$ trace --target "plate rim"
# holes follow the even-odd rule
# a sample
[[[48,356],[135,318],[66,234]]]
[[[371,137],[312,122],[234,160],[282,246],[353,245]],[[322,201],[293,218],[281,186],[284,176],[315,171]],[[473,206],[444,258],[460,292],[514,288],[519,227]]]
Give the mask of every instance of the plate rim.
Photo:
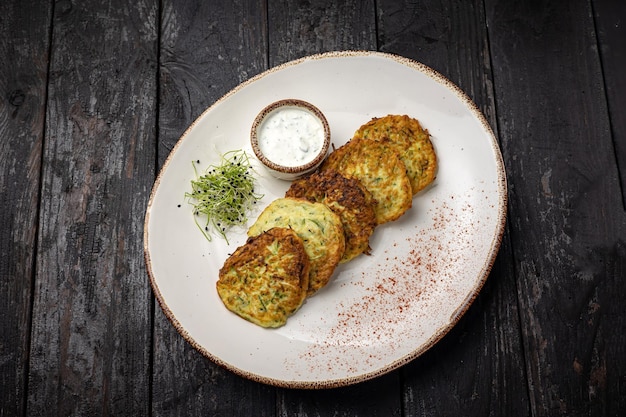
[[[491,126],[482,112],[471,98],[458,86],[436,70],[416,60],[392,53],[366,50],[339,50],[308,55],[276,65],[240,83],[216,100],[196,117],[192,123],[186,128],[170,151],[154,180],[146,208],[143,226],[143,248],[146,270],[154,296],[164,314],[183,339],[206,358],[239,376],[258,382],[278,387],[306,389],[336,388],[355,384],[381,376],[399,368],[414,360],[433,347],[457,324],[479,295],[493,267],[503,240],[507,219],[508,197],[508,187],[505,166],[498,140]],[[441,327],[416,349],[376,370],[349,377],[318,380],[304,380],[280,379],[261,375],[243,369],[225,361],[199,344],[188,332],[168,306],[156,282],[152,266],[149,244],[149,222],[155,196],[170,163],[177,151],[189,134],[206,115],[234,94],[270,74],[313,60],[352,57],[371,57],[388,59],[409,67],[422,73],[447,88],[463,102],[488,134],[494,157],[497,175],[496,183],[499,196],[497,203],[496,229],[489,247],[489,251],[479,275],[463,303],[457,308],[448,324]]]

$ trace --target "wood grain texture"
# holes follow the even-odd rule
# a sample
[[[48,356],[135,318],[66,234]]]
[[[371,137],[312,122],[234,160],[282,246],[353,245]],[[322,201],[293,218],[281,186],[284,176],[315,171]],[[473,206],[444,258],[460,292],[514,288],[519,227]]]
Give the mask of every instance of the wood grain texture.
[[[157,11],[156,2],[93,1],[72,3],[63,0],[55,3],[52,36],[53,53],[51,57],[48,89],[39,235],[27,410],[29,415],[146,415],[149,408],[149,371],[151,335],[150,296],[143,259],[142,233],[143,217],[155,169]]]
[[[174,145],[189,126],[206,108],[239,83],[266,69],[266,10],[262,1],[257,2],[224,0],[208,2],[198,1],[164,1],[161,28],[161,53],[158,161],[161,166]],[[275,389],[244,379],[220,367],[203,356],[186,342],[157,306],[155,318],[154,363],[153,414],[159,416],[230,415],[272,416],[275,409]],[[182,203],[185,190],[181,190]]]
[[[493,92],[489,46],[485,25],[484,10],[480,1],[471,1],[441,0],[426,2],[415,2],[404,0],[382,0],[377,2],[379,19],[378,30],[378,42],[381,51],[399,54],[411,58],[428,66],[437,71],[457,85],[477,104],[495,131],[495,109],[493,103]]]
[[[36,239],[42,144],[43,139],[48,56],[50,41],[49,36],[51,4],[43,4],[36,10],[31,10],[27,5],[14,2],[1,2],[0,10],[0,56],[4,64],[0,66],[0,318],[0,416],[15,416],[23,414],[28,368],[28,356],[30,337],[30,320]]]
[[[160,59],[159,156],[159,163],[162,164],[176,142],[193,121],[207,108],[223,95],[243,81],[267,69],[266,56],[266,34],[267,18],[264,1],[239,1],[193,2],[164,1],[162,5]]]
[[[623,204],[626,211],[626,115],[624,111],[626,107],[626,78],[623,73],[626,66],[626,23],[624,19],[626,15],[626,2],[610,0],[594,0],[592,4],[594,12],[601,61],[603,70],[604,82],[608,104],[611,128],[620,178]]]
[[[326,0],[297,2],[282,0],[268,0],[269,30],[269,65],[273,66],[308,55],[337,50],[376,50],[376,21],[374,1],[347,0],[339,1]]]
[[[398,372],[392,372],[378,378],[347,387],[321,390],[279,390],[277,398],[277,415],[281,417],[320,417],[324,416],[343,417],[361,416],[374,417],[398,417],[402,415],[401,388],[401,382]]]
[[[529,390],[533,415],[614,415],[615,407],[623,409],[624,381],[625,357],[616,355],[614,346],[624,346],[624,321],[613,312],[626,309],[623,279],[625,225],[609,123],[591,11],[588,3],[580,2],[561,4],[538,2],[504,2],[486,1],[501,140],[511,183],[510,204],[510,221]],[[610,408],[608,398],[614,399]]]
[[[529,408],[523,370],[510,363],[521,363],[523,359],[520,341],[520,331],[512,266],[506,261],[512,255],[507,232],[496,263],[481,293],[459,324],[439,343],[404,369],[405,409],[408,415],[527,415]],[[488,38],[482,2],[442,1],[422,3],[384,0],[378,2],[380,20],[378,37],[381,50],[410,57],[433,68],[462,88],[479,107],[496,133],[495,106]]]

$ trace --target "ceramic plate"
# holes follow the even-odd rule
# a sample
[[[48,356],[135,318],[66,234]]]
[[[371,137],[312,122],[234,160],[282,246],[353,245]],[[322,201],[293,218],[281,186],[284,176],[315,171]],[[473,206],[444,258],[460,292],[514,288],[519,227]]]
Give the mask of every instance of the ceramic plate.
[[[235,88],[206,110],[185,132],[169,156],[154,185],[145,219],[144,244],[148,273],[158,302],[177,330],[206,357],[244,377],[279,386],[307,388],[333,387],[351,384],[381,375],[414,359],[443,337],[455,324],[478,294],[488,275],[500,245],[506,214],[506,179],[499,147],[487,122],[468,97],[444,77],[421,64],[401,57],[375,52],[337,52],[306,57],[266,71]],[[266,205],[283,195],[290,183],[270,177],[255,159],[253,163],[258,174],[258,192],[265,195],[248,224],[229,234],[229,244],[219,236],[207,241],[194,223],[192,209],[184,196],[194,175],[192,161],[200,161],[201,168],[217,162],[220,154],[239,148],[253,155],[248,136],[255,116],[269,103],[287,98],[307,100],[327,115],[335,148],[345,143],[362,123],[387,114],[406,114],[416,118],[430,131],[440,164],[435,182],[413,198],[413,207],[398,220],[378,227],[371,238],[372,251],[338,267],[330,284],[308,300],[284,327],[271,330],[255,326],[225,309],[215,289],[218,272],[228,255],[245,241],[247,228]]]

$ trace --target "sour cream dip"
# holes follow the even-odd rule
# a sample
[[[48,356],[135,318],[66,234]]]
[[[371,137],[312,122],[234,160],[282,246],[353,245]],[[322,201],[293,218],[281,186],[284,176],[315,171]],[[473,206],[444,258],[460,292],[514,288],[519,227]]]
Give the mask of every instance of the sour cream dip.
[[[251,131],[251,144],[256,157],[274,177],[286,180],[292,180],[314,171],[324,161],[330,146],[330,128],[327,120],[322,112],[315,106],[305,101],[296,99],[285,99],[270,104],[259,113],[254,120]]]
[[[307,110],[299,107],[285,106],[277,109],[268,114],[259,127],[257,133],[258,146],[266,158],[279,165],[289,167],[304,165],[314,160],[320,152],[324,144],[324,126],[319,118]]]

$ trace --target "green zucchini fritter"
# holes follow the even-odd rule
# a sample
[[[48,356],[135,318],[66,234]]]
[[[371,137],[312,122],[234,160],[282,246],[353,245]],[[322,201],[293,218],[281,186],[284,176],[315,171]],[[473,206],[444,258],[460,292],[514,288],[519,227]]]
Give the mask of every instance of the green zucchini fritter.
[[[332,169],[349,178],[354,178],[360,181],[371,194],[376,202],[375,209],[377,223],[381,224],[398,219],[403,214],[412,206],[412,199],[413,195],[411,186],[404,163],[400,159],[396,152],[379,142],[362,139],[352,139],[344,145],[330,153],[326,160],[319,169],[323,171]]]
[[[343,225],[346,242],[346,248],[341,263],[346,262],[363,253],[369,253],[369,239],[376,226],[375,203],[369,191],[356,179],[348,178],[333,170],[329,169],[294,181],[286,193],[287,197],[303,198],[313,201],[323,203],[339,216]]]
[[[286,197],[276,199],[268,205],[248,231],[248,236],[255,236],[274,227],[284,227],[293,229],[302,240],[310,261],[310,274],[308,295],[312,295],[328,283],[337,265],[342,258],[345,250],[345,238],[340,218],[325,205],[321,203],[311,202],[307,200]]]
[[[418,193],[433,181],[436,175],[437,163],[436,154],[428,132],[421,125],[417,119],[404,115],[389,115],[379,118],[374,118],[360,127],[355,133],[353,138],[361,138],[381,142],[396,152],[405,165],[411,184],[413,194]]]
[[[238,315],[262,327],[279,327],[285,324],[287,320],[302,304],[307,294],[309,278],[310,262],[302,241],[293,230],[286,228],[273,228],[257,236],[251,237],[228,258],[219,272],[219,279],[216,285],[219,296],[227,308]]]

